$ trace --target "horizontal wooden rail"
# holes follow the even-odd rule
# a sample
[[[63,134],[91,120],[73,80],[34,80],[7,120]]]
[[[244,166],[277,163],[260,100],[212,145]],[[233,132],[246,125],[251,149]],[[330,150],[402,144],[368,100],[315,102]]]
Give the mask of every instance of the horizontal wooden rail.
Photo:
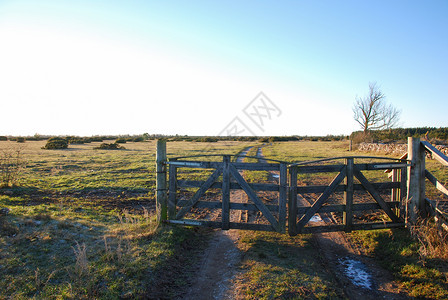
[[[382,209],[380,205],[377,203],[355,203],[357,204],[352,204],[352,211],[356,211],[373,210]],[[346,204],[340,204],[338,205],[328,205],[322,206],[318,212],[319,213],[342,212],[344,212],[346,208]],[[300,214],[304,214],[312,207],[298,207],[297,209],[297,213]],[[400,202],[386,202],[389,208],[397,208],[400,206]]]
[[[307,164],[311,164],[324,162],[334,160],[339,160],[352,158],[355,159],[375,159],[396,161],[401,159],[387,157],[369,156],[344,156],[340,157],[335,157],[322,159],[309,161],[298,162],[290,164],[288,167],[305,165]],[[405,161],[407,160],[403,160],[401,161]]]
[[[386,222],[376,223],[369,223],[357,224],[355,223],[351,225],[351,230],[370,230],[377,229],[398,228],[405,227],[405,223]],[[301,233],[318,233],[325,232],[344,231],[346,225],[325,225],[321,226],[307,226],[301,229]]]
[[[230,205],[230,209],[237,210],[258,211],[260,210],[253,204],[247,203],[235,203],[231,202]],[[220,208],[222,204],[222,202],[212,201],[198,201],[195,205],[196,208],[211,208],[213,209]],[[265,204],[266,207],[269,211],[276,212],[278,211],[278,205],[271,205]],[[181,200],[177,202],[179,207],[183,207],[187,205],[189,201],[185,200]]]
[[[191,226],[201,226],[215,228],[222,228],[222,222],[213,221],[193,220],[168,220],[164,222],[166,223],[177,224]],[[277,231],[272,227],[274,226],[263,224],[245,223],[241,223],[229,222],[229,229],[253,230],[260,231]]]
[[[272,184],[254,183],[249,183],[249,185],[253,190],[262,191],[279,191],[279,185]],[[204,183],[204,181],[182,180],[178,180],[177,182],[179,187],[187,188],[198,187],[202,186]],[[233,189],[242,189],[240,185],[234,182],[230,182],[230,188]],[[216,182],[212,184],[211,188],[221,189],[222,187],[222,182]]]

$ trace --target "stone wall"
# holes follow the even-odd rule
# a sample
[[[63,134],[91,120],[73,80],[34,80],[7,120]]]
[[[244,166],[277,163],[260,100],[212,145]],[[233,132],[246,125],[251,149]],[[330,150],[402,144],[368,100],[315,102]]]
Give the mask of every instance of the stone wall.
[[[358,148],[359,151],[368,152],[376,152],[386,154],[391,154],[395,155],[400,156],[406,153],[407,151],[407,144],[395,144],[391,143],[387,144],[379,143],[361,143]],[[435,145],[436,148],[444,154],[448,156],[448,146],[444,145]]]

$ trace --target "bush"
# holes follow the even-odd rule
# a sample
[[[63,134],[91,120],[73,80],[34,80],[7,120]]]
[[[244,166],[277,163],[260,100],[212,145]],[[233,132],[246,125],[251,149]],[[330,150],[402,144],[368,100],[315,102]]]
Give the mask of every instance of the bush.
[[[119,138],[117,139],[116,139],[115,143],[119,143],[118,144],[122,143],[126,143],[126,139],[124,138]]]
[[[2,150],[0,153],[0,188],[7,187],[11,187],[17,185],[20,175],[24,165],[24,161],[22,157],[22,153],[20,149],[18,150],[11,149],[9,150]]]
[[[49,139],[46,144],[42,149],[64,149],[68,148],[68,142],[66,139],[59,137],[53,137]]]
[[[105,150],[119,150],[124,149],[126,148],[116,143],[103,143],[99,146],[94,148],[94,149]]]
[[[16,141],[19,143],[24,143],[25,142],[25,138],[23,137],[17,137]]]
[[[144,140],[143,136],[141,136],[133,138],[133,142],[143,142]]]
[[[0,141],[6,141],[9,139],[5,136],[0,136]]]

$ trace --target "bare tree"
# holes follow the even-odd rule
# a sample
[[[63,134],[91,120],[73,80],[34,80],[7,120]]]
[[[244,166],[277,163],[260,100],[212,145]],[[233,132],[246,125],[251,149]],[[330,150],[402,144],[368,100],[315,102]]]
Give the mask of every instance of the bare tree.
[[[401,112],[390,104],[385,103],[385,96],[374,81],[373,83],[369,83],[369,94],[364,97],[357,97],[353,109],[355,122],[359,123],[365,134],[370,130],[385,129],[389,129],[398,125]]]

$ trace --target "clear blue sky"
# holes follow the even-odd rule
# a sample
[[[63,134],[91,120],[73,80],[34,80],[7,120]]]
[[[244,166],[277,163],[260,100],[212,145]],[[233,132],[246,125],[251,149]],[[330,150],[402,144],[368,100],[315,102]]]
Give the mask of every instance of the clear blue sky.
[[[156,1],[65,1],[61,0],[11,1],[0,0],[0,98],[1,104],[0,135],[67,134],[79,135],[161,133],[168,134],[213,135],[220,133],[236,118],[255,135],[310,135],[347,134],[359,128],[353,119],[352,107],[356,97],[367,94],[369,82],[376,81],[391,103],[402,111],[401,127],[431,126],[448,127],[448,1]],[[258,128],[243,111],[260,92],[264,93],[277,108]]]

